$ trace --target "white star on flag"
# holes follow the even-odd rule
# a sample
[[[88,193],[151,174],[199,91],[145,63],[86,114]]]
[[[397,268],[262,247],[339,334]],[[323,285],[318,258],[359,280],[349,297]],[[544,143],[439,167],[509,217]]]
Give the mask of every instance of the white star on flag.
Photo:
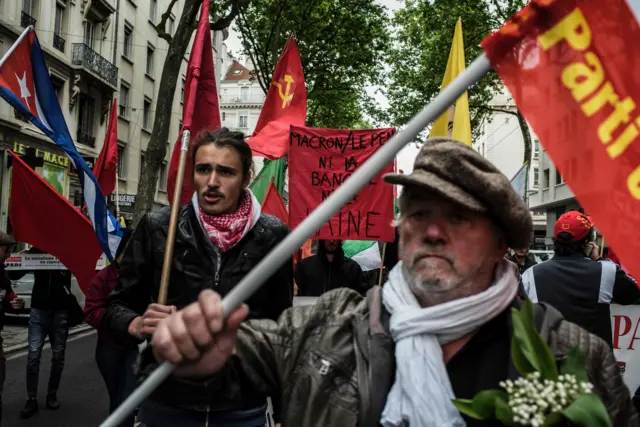
[[[26,77],[26,70],[23,75],[22,80],[17,74],[15,75],[18,81],[20,87],[21,95],[20,95],[22,99],[24,99],[28,109],[31,110],[30,105],[29,107],[28,98],[32,96],[31,95],[27,87]]]

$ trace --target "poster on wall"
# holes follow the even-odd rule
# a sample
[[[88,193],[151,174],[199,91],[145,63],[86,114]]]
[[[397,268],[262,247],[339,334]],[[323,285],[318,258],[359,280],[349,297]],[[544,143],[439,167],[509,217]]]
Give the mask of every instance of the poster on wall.
[[[64,196],[65,185],[66,183],[66,176],[67,176],[65,168],[56,166],[48,163],[45,163],[42,168],[43,171],[42,174],[43,179],[49,183],[58,193]]]

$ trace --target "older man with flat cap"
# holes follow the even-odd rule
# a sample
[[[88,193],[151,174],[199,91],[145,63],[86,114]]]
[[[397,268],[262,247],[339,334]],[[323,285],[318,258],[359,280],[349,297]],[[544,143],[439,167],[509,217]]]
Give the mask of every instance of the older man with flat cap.
[[[392,270],[383,288],[373,288],[364,299],[352,290],[339,289],[323,295],[314,306],[295,307],[286,311],[277,321],[253,320],[242,324],[248,310],[243,305],[224,320],[220,297],[212,291],[203,291],[198,301],[164,320],[152,338],[152,350],[158,360],[182,364],[173,374],[185,381],[203,381],[214,391],[217,377],[230,374],[271,395],[282,395],[283,426],[404,426],[421,427],[502,425],[495,420],[479,421],[460,414],[452,403],[452,398],[471,398],[479,391],[498,388],[501,381],[518,376],[510,359],[511,333],[510,308],[515,305],[519,276],[516,266],[502,258],[507,247],[525,247],[532,229],[530,211],[503,174],[471,148],[450,139],[431,139],[420,150],[411,175],[386,175],[386,182],[405,186],[399,200],[399,252],[401,260]],[[552,306],[537,306],[535,320],[559,361],[566,357],[569,350],[577,345],[584,351],[587,370],[596,393],[602,398],[616,426],[638,425],[637,417],[611,351],[605,342],[566,320]]]

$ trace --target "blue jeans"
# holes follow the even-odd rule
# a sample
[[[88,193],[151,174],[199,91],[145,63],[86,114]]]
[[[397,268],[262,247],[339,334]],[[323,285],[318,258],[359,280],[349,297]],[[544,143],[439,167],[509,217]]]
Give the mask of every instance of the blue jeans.
[[[38,387],[41,352],[45,342],[45,339],[48,335],[50,341],[52,352],[52,362],[47,394],[55,394],[58,390],[64,365],[65,354],[68,332],[67,311],[63,310],[43,310],[31,308],[28,329],[28,345],[29,347],[27,359],[27,398],[36,400]]]
[[[148,427],[172,427],[176,426],[183,427],[264,427],[266,423],[266,415],[267,405],[256,408],[223,412],[214,412],[208,413],[188,410],[166,406],[150,400],[146,400],[141,406],[137,417]]]
[[[129,395],[135,389],[136,383],[136,379],[134,369],[138,353],[137,348],[124,348],[116,346],[103,338],[99,337],[96,345],[95,358],[100,372],[105,382],[109,396],[110,401],[109,408],[109,413],[114,412],[117,408]],[[128,418],[120,424],[120,427],[132,427],[134,424],[134,414],[130,414]]]

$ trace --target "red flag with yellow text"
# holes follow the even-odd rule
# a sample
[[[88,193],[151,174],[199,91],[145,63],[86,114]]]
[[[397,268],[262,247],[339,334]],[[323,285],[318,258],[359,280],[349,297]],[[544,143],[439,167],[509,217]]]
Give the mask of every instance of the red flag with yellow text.
[[[566,182],[588,214],[598,223],[598,227],[634,277],[640,277],[640,264],[636,259],[640,248],[640,119],[640,28],[636,14],[625,0],[534,0],[495,33],[486,38],[482,44],[486,54]],[[570,196],[569,188],[557,187],[552,173],[548,189],[540,188],[538,196],[532,195],[531,200],[534,204],[537,196],[543,202],[548,199],[550,190]]]
[[[291,125],[303,126],[306,120],[307,102],[307,96],[301,59],[295,40],[290,37],[276,66],[270,86],[255,129],[253,134],[248,140],[254,155],[274,159],[280,158],[287,154],[289,145],[289,131]]]

